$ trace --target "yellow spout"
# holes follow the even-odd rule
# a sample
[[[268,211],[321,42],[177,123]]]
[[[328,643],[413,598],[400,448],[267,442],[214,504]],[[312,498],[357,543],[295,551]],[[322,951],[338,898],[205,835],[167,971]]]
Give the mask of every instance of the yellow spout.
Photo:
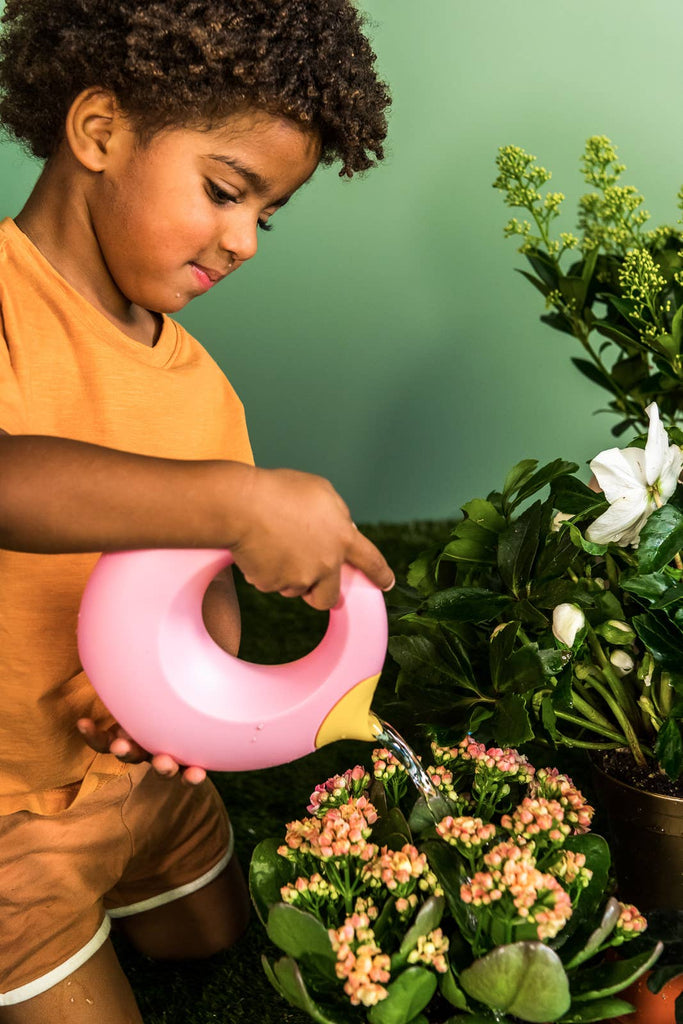
[[[343,739],[355,739],[373,742],[382,731],[381,720],[369,709],[379,677],[379,674],[358,683],[335,704],[322,722],[315,739],[315,747],[318,748],[328,743]]]

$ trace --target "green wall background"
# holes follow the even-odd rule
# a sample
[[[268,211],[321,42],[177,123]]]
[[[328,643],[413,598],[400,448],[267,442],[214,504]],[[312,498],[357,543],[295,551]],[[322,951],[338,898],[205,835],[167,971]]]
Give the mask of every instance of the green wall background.
[[[554,172],[552,187],[567,194],[565,229],[573,227],[576,197],[584,190],[577,164],[585,139],[594,133],[611,136],[628,168],[623,180],[642,189],[654,225],[677,219],[675,195],[683,179],[681,132],[683,8],[678,0],[517,0],[362,0],[382,72],[390,83],[394,99],[387,160],[363,178],[343,183],[333,170],[321,171],[278,216],[255,261],[180,316],[219,361],[245,402],[257,461],[264,466],[290,465],[330,477],[359,521],[447,517],[467,500],[499,486],[510,464],[522,458],[571,458],[583,463],[611,443],[610,417],[591,415],[602,404],[599,388],[581,378],[569,361],[579,345],[539,323],[542,299],[512,268],[524,265],[512,242],[501,237],[509,213],[492,187],[498,145],[520,144]],[[1,213],[16,214],[39,169],[7,141],[0,146]]]

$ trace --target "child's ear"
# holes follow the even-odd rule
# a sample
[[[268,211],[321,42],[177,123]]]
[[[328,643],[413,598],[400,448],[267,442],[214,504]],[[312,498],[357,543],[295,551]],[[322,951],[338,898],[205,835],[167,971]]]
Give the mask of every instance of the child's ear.
[[[91,87],[80,93],[73,102],[68,112],[65,124],[66,139],[76,159],[87,169],[95,172],[102,171],[106,165],[113,139],[123,126],[124,117],[114,95],[111,91],[96,87]]]

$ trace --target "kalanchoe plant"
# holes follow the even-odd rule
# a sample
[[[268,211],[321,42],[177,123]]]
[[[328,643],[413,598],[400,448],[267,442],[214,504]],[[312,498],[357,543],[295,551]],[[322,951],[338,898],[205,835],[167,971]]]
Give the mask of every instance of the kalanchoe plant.
[[[678,227],[664,226],[646,231],[649,215],[643,207],[643,198],[633,186],[620,184],[625,166],[618,162],[616,151],[608,137],[589,137],[581,163],[583,175],[591,190],[579,199],[578,235],[565,231],[553,237],[553,223],[559,216],[565,196],[562,192],[541,191],[552,175],[519,146],[501,146],[497,160],[499,174],[493,186],[502,192],[507,206],[526,211],[526,219],[512,218],[505,227],[505,235],[521,239],[521,250],[534,272],[520,271],[545,296],[547,313],[540,318],[551,327],[574,336],[584,348],[583,356],[572,360],[580,371],[612,395],[608,408],[620,417],[612,432],[618,435],[630,428],[646,426],[644,410],[653,400],[657,401],[666,424],[673,425],[683,404],[683,235]],[[683,188],[678,195],[679,205],[683,204]]]
[[[610,859],[607,843],[589,830],[593,811],[569,778],[551,767],[537,771],[513,749],[487,748],[469,736],[453,747],[431,746],[434,763],[426,769],[452,812],[435,821],[421,797],[406,821],[407,773],[386,749],[373,752],[374,782],[360,765],[316,787],[308,809],[311,816],[287,824],[285,840],[267,839],[255,849],[249,874],[252,897],[270,938],[285,954],[273,963],[264,956],[265,971],[280,995],[322,1024],[468,1024],[607,1020],[632,1008],[616,995],[655,962],[662,946],[651,942],[634,957],[620,950],[620,960],[605,961],[604,953],[643,933],[647,923],[637,909],[608,896]]]
[[[649,432],[628,448],[604,451],[590,464],[603,491],[593,491],[574,474],[578,466],[558,460],[543,467],[528,459],[511,469],[501,491],[467,503],[447,545],[420,555],[408,572],[407,605],[397,611],[389,650],[401,667],[397,688],[418,719],[443,738],[467,728],[502,746],[517,746],[532,739],[597,751],[628,748],[636,765],[659,764],[673,781],[683,775],[683,593],[683,486],[677,482],[683,460],[679,446],[670,442],[655,405],[648,407]]]

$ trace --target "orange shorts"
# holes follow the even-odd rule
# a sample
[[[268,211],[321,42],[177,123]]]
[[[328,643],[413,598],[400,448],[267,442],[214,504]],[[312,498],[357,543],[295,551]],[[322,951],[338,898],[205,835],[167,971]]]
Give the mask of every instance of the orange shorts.
[[[72,973],[92,956],[108,938],[111,918],[133,915],[179,898],[208,884],[226,867],[233,850],[232,833],[227,813],[219,794],[209,779],[196,787],[159,776],[147,763],[133,766],[125,774],[103,778],[100,786],[59,814],[43,817],[24,810],[0,818],[0,1006],[18,1003],[42,993]]]

